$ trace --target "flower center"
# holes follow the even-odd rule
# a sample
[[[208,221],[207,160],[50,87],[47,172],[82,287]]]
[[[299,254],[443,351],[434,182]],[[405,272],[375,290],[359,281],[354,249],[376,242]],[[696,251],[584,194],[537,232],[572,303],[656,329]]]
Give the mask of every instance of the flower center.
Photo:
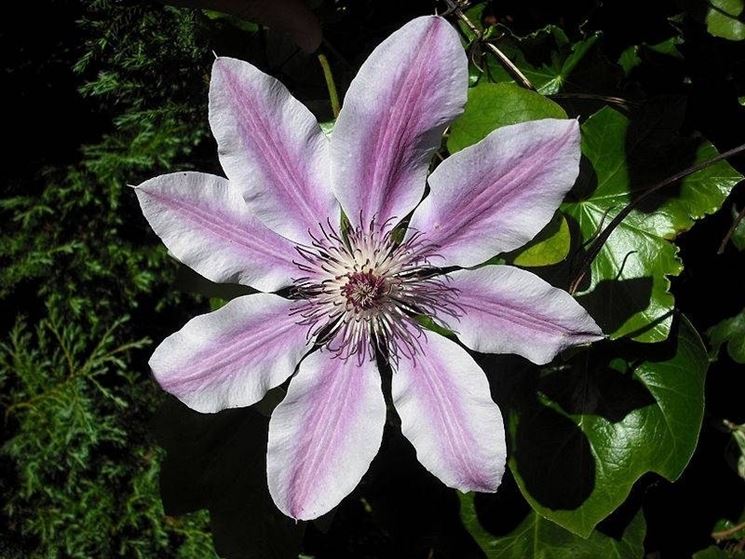
[[[351,304],[355,311],[368,310],[373,308],[379,304],[385,295],[386,289],[386,280],[381,276],[377,276],[371,272],[355,272],[347,274],[347,282],[342,286],[341,291],[346,298],[348,303]]]
[[[298,301],[294,313],[300,316],[299,323],[309,325],[309,337],[344,359],[355,354],[360,362],[377,354],[396,360],[400,355],[413,356],[417,351],[422,330],[415,317],[424,314],[434,317],[443,313],[457,316],[452,291],[437,269],[430,265],[428,259],[432,252],[416,233],[402,241],[394,236],[392,228],[378,225],[373,221],[368,227],[348,228],[342,235],[329,226],[322,229],[322,236],[315,238],[310,246],[296,246],[301,259],[294,262],[305,275],[295,280],[294,293]]]

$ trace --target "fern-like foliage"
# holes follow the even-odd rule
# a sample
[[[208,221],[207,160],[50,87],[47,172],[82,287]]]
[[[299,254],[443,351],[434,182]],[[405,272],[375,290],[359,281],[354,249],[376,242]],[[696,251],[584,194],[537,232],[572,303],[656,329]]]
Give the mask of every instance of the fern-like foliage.
[[[92,114],[78,116],[96,121],[96,135],[63,165],[47,165],[6,185],[0,203],[0,302],[5,333],[0,336],[0,414],[5,422],[0,446],[0,522],[7,527],[0,536],[0,558],[214,558],[206,513],[176,519],[165,516],[157,487],[161,452],[149,436],[148,423],[162,396],[147,372],[146,357],[153,348],[149,339],[160,339],[200,302],[173,289],[176,266],[143,221],[130,185],[152,175],[198,164],[198,152],[207,134],[205,104],[208,72],[212,57],[206,32],[207,19],[197,12],[167,8],[156,4],[127,5],[111,0],[87,0],[69,14],[76,19],[78,44],[54,54],[56,64],[68,65],[72,82]],[[30,59],[20,66],[44,68],[43,60]]]

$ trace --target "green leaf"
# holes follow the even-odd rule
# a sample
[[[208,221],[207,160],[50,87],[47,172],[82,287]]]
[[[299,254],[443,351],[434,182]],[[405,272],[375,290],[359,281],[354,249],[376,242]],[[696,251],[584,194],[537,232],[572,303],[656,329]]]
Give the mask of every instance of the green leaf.
[[[722,549],[715,545],[712,545],[693,554],[693,559],[730,559],[730,556]]]
[[[742,16],[745,9],[745,0],[707,0],[708,10],[706,16],[706,24],[708,32],[712,35],[734,41],[740,41],[745,39],[745,23]]]
[[[498,47],[524,74],[536,88],[538,92],[544,95],[553,95],[565,89],[567,85],[572,85],[573,78],[581,64],[590,65],[594,63],[589,56],[600,37],[600,33],[595,33],[573,44],[561,28],[550,25],[524,37],[516,37],[504,26],[496,26],[501,32],[500,38],[494,41]],[[495,82],[506,82],[513,81],[510,75],[493,56],[487,55],[488,78]]]
[[[688,463],[696,446],[703,415],[705,373],[708,367],[706,350],[698,334],[686,319],[680,318],[675,336],[660,344],[620,343],[601,345],[578,354],[565,365],[538,378],[534,386],[523,390],[523,399],[514,413],[508,414],[508,428],[512,441],[509,466],[524,497],[540,515],[583,537],[589,536],[595,526],[626,499],[634,483],[647,472],[655,472],[672,481],[678,478]],[[505,399],[519,396],[507,394]]]
[[[566,118],[566,114],[560,106],[539,94],[509,83],[496,84],[483,82],[469,89],[467,102],[464,113],[453,123],[447,143],[448,150],[452,153],[478,142],[499,127],[522,122],[546,118]]]
[[[683,43],[682,37],[675,35],[663,41],[651,45],[645,44],[631,46],[624,50],[619,57],[618,62],[625,74],[627,76],[646,59],[652,56],[673,57],[671,58],[682,60],[683,56],[678,47]],[[664,58],[665,62],[670,59]]]
[[[678,249],[671,241],[679,234],[690,229],[697,220],[716,211],[742,176],[726,162],[720,161],[660,191],[631,212],[610,236],[590,266],[590,284],[583,287],[583,302],[606,334],[613,338],[629,336],[638,341],[649,342],[661,341],[668,337],[675,297],[669,292],[669,276],[679,275],[683,267],[677,255]],[[637,123],[610,108],[604,108],[588,119],[583,126],[582,152],[591,165],[583,171],[571,199],[561,207],[577,225],[584,241],[589,241],[616,215],[650,186],[673,173],[716,156],[718,152],[710,143],[702,140],[670,139],[662,113]]]
[[[740,313],[732,317],[722,321],[708,330],[707,333],[712,349],[712,358],[716,358],[722,345],[726,344],[729,356],[737,363],[745,364],[745,308]]]
[[[529,267],[550,266],[564,261],[568,256],[571,245],[571,237],[568,224],[565,217],[558,212],[551,221],[532,241],[519,250],[512,259],[512,263],[518,266]]]
[[[248,33],[257,33],[261,27],[257,24],[235,16],[215,10],[203,9],[202,11],[207,18],[211,20],[222,20],[242,31]]]
[[[620,557],[625,559],[642,558],[644,554],[643,542],[647,524],[640,510],[625,529],[622,540],[618,540],[594,530],[586,540],[541,517],[532,511],[514,531],[506,536],[498,537],[491,534],[480,524],[474,504],[474,494],[460,495],[460,513],[463,524],[479,545],[489,559],[522,559],[526,558],[541,559],[596,559],[600,557]]]

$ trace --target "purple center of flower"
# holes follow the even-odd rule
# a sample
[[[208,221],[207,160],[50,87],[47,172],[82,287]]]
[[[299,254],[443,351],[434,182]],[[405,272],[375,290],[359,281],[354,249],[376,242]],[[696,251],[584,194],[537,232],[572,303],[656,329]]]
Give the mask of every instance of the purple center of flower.
[[[441,316],[443,312],[455,317],[454,293],[438,270],[428,262],[434,253],[416,232],[403,241],[397,240],[394,229],[385,224],[381,226],[374,221],[367,227],[350,227],[341,234],[331,226],[323,227],[321,236],[313,238],[312,245],[295,247],[303,259],[295,264],[306,275],[295,280],[295,295],[298,301],[294,312],[301,317],[299,322],[309,326],[309,336],[339,357],[346,358],[356,355],[360,362],[377,354],[396,360],[400,355],[413,356],[418,350],[422,329],[416,319],[418,315]]]
[[[381,302],[385,294],[387,282],[384,277],[377,276],[371,272],[356,272],[347,274],[347,282],[342,288],[342,292],[346,298],[348,303],[352,305],[355,311],[367,310],[373,308]]]

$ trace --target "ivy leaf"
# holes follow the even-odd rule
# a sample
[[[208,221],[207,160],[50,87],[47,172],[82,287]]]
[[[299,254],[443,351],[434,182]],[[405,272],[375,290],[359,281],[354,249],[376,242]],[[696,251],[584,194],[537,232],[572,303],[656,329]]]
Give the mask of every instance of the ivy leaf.
[[[566,118],[566,114],[560,106],[539,94],[509,83],[498,84],[483,82],[469,89],[467,102],[464,113],[452,124],[447,144],[448,150],[453,153],[481,140],[494,130],[505,125],[546,118]]]
[[[624,531],[622,540],[618,540],[594,530],[588,538],[584,539],[531,511],[519,526],[510,534],[499,537],[492,535],[479,522],[474,503],[474,494],[460,495],[461,506],[460,513],[464,526],[479,544],[488,559],[523,559],[527,557],[533,558],[570,559],[596,559],[600,557],[622,557],[626,559],[640,558],[644,556],[643,542],[646,530],[646,523],[641,510],[636,514]]]
[[[571,246],[571,235],[566,218],[558,211],[549,224],[529,243],[508,257],[512,264],[523,267],[537,267],[554,265],[564,261],[568,256]]]
[[[708,330],[707,332],[712,348],[712,358],[716,358],[722,345],[726,344],[729,356],[736,362],[741,364],[745,364],[745,308],[740,313],[728,319],[722,321]]]
[[[683,41],[682,37],[675,35],[663,41],[649,45],[649,44],[634,45],[623,51],[619,57],[618,62],[627,77],[631,74],[633,70],[639,66],[648,59],[653,58],[659,58],[668,64],[670,58],[683,61],[683,56],[679,48]]]
[[[539,93],[545,95],[552,95],[564,90],[569,86],[578,90],[584,89],[579,83],[575,83],[575,78],[597,65],[598,61],[591,56],[600,37],[600,33],[594,33],[579,41],[572,43],[561,28],[551,25],[523,37],[516,37],[505,27],[500,25],[495,28],[501,32],[501,38],[493,40],[500,49],[520,69],[536,88]],[[496,82],[513,82],[511,75],[490,55],[487,59],[487,75],[490,80]],[[592,72],[596,83],[598,79],[598,73]]]
[[[631,342],[598,345],[576,355],[564,365],[527,380],[526,371],[516,371],[495,390],[508,406],[510,401],[513,407],[508,415],[508,429],[513,449],[509,465],[522,494],[537,513],[579,536],[588,537],[596,525],[624,501],[637,479],[648,472],[655,472],[672,481],[680,476],[695,449],[703,415],[704,381],[709,359],[699,335],[684,317],[676,323],[676,332],[668,341],[658,344]]]
[[[590,281],[583,291],[583,302],[610,338],[629,336],[638,341],[655,342],[664,340],[669,334],[674,304],[668,276],[679,275],[683,268],[677,248],[671,241],[679,234],[690,229],[697,220],[716,211],[732,189],[743,177],[726,162],[720,161],[660,191],[631,212],[609,237],[590,267]],[[574,197],[563,205],[563,209],[577,225],[584,240],[590,240],[619,212],[650,186],[674,172],[717,156],[717,150],[707,141],[671,138],[663,107],[658,115],[634,123],[613,109],[604,108],[588,119],[582,127],[583,138],[582,151],[590,165],[585,168],[573,193]],[[671,102],[668,111],[675,112],[675,107]]]
[[[743,20],[743,13],[745,10],[745,0],[708,0],[708,10],[706,16],[706,24],[708,32],[714,36],[734,41],[740,41],[745,39],[745,23]]]

